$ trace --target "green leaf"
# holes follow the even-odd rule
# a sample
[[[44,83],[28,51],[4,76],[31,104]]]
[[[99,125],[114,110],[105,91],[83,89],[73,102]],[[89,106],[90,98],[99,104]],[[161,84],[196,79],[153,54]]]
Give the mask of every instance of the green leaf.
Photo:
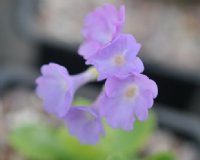
[[[84,98],[80,97],[76,97],[73,103],[74,106],[87,106],[91,104],[92,103],[91,100]]]
[[[140,149],[142,149],[153,132],[155,128],[155,118],[152,112],[150,115],[147,121],[144,122],[136,121],[134,125],[134,129],[131,131],[127,132],[123,130],[117,129],[114,130],[108,127],[106,129],[107,134],[106,139],[108,140],[106,140],[111,146],[112,144],[112,151],[119,152],[129,155],[137,154],[138,153]]]
[[[28,158],[30,158],[34,160],[62,160],[66,159],[67,155],[64,149],[60,144],[57,139],[57,135],[55,130],[46,127],[39,124],[37,125],[33,125],[21,127],[16,129],[12,132],[11,132],[9,136],[10,144],[16,149],[23,155]]]
[[[175,160],[176,159],[174,155],[175,154],[173,154],[169,152],[161,152],[163,153],[159,153],[151,156],[145,159],[148,160]]]
[[[64,127],[59,129],[59,142],[62,143],[63,147],[65,148],[68,155],[70,157],[75,160],[85,160],[89,159],[100,160],[105,159],[105,157],[107,154],[107,150],[100,145],[101,144],[93,145],[86,145],[80,144],[80,143],[77,138],[72,136],[68,133],[66,127],[65,129]]]
[[[128,160],[126,156],[120,153],[113,153],[115,154],[111,154],[105,159],[108,160]],[[134,160],[133,158],[132,160]]]

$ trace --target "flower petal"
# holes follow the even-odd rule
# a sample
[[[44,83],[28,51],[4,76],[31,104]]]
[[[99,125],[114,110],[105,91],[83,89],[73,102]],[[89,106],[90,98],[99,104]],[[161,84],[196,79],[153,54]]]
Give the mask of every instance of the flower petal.
[[[74,135],[75,136],[79,139],[80,143],[85,144],[94,144],[98,143],[100,136],[100,135],[104,135],[104,131],[100,118],[98,114],[94,109],[86,107],[72,107],[67,115],[63,118],[67,127],[68,127],[70,134]]]
[[[98,109],[101,115],[105,117],[109,125],[114,128],[121,128],[125,130],[129,130],[133,128],[133,124],[135,120],[135,115],[141,121],[145,121],[148,117],[148,109],[152,107],[153,105],[153,100],[155,96],[155,90],[157,87],[155,83],[156,82],[152,83],[153,81],[148,78],[148,77],[141,74],[129,74],[129,75],[122,77],[116,77],[116,76],[108,78],[106,82],[105,88],[105,92],[102,92],[102,96],[98,96],[100,97],[100,101]]]
[[[41,71],[43,75],[39,77],[36,81],[37,85],[36,92],[39,97],[43,99],[44,106],[46,111],[51,114],[53,114],[59,117],[61,117],[67,113],[71,104],[74,92],[72,82],[68,74],[68,71],[63,67],[59,65],[52,63],[48,64],[50,65],[44,65],[41,69]]]
[[[131,73],[139,73],[143,71],[144,69],[143,63],[141,61],[138,57],[136,57],[140,49],[141,45],[137,43],[134,37],[128,34],[120,34],[117,38],[103,48],[100,49],[97,53],[92,56],[87,60],[86,64],[89,64],[94,65],[99,73],[99,77],[98,80],[102,80],[109,77],[114,75],[117,76],[122,76],[127,75]]]
[[[84,43],[80,46],[80,47],[78,51],[79,55],[83,56],[86,60],[87,59],[93,55],[93,54],[97,52],[100,47],[100,44],[97,43],[93,41],[89,41]]]

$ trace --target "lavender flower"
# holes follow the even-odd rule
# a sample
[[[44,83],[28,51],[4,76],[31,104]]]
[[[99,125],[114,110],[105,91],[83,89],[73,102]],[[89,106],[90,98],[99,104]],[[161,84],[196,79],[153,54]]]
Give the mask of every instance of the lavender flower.
[[[51,63],[50,64],[42,66],[41,70],[42,76],[41,76],[36,80],[37,86],[36,91],[38,96],[43,100],[45,111],[51,114],[55,115],[59,117],[63,117],[67,113],[69,109],[73,99],[74,94],[75,90],[84,84],[95,79],[97,75],[96,74],[93,70],[89,69],[89,70],[83,73],[74,76],[70,76],[67,70],[63,67],[57,64]]]
[[[121,128],[125,130],[130,130],[133,128],[133,124],[135,120],[135,114],[139,120],[143,121],[147,119],[148,115],[148,109],[152,107],[153,103],[153,99],[157,96],[158,89],[156,83],[148,78],[147,76],[140,74],[133,74],[135,75],[130,75],[126,77],[117,77],[115,76],[107,79],[105,86],[105,92],[102,96],[101,99],[101,103],[102,105],[98,108],[100,112],[100,114],[106,118],[110,126],[114,128]]]
[[[63,118],[65,122],[66,126],[69,130],[69,132],[70,134],[75,136],[79,139],[80,143],[85,144],[94,144],[98,143],[101,135],[104,135],[104,131],[100,116],[98,114],[95,109],[94,109],[91,107],[71,107],[67,115],[64,117]]]
[[[101,135],[104,135],[104,129],[101,121],[101,117],[105,117],[109,125],[113,128],[121,128],[125,130],[130,130],[133,128],[133,124],[137,117],[141,121],[148,119],[148,111],[153,105],[154,100],[158,93],[158,89],[156,83],[143,74],[144,66],[141,60],[137,55],[140,50],[141,46],[132,35],[121,33],[125,18],[125,7],[121,5],[119,12],[112,4],[107,4],[97,8],[86,17],[84,27],[82,32],[85,39],[85,41],[80,47],[78,52],[86,59],[86,63],[95,66],[83,72],[83,73],[71,76],[65,68],[57,64],[51,63],[42,67],[41,70],[42,75],[36,80],[37,86],[36,91],[38,95],[43,101],[44,107],[47,112],[61,118],[65,123],[69,130],[70,134],[77,137],[82,144],[94,144],[98,143]],[[97,79],[100,80],[106,79],[105,87],[92,106],[84,107],[77,106],[71,107],[75,92],[81,86],[89,82]]]
[[[86,41],[81,45],[78,52],[81,55],[86,59],[87,59],[91,56],[96,53],[96,51],[110,42],[120,33],[125,20],[125,7],[121,6],[119,12],[113,5],[109,4],[106,4],[101,7],[96,8],[95,10],[88,14],[88,15],[85,20],[85,24],[83,29],[82,32],[84,37]]]
[[[89,58],[86,63],[94,65],[99,73],[98,81],[109,77],[114,75],[119,76],[125,76],[129,74],[130,73],[141,73],[144,69],[144,68],[143,64],[140,58],[136,57],[141,47],[141,45],[140,44],[136,42],[135,38],[131,35],[127,34],[121,34],[111,43],[102,49],[101,49],[94,55]]]

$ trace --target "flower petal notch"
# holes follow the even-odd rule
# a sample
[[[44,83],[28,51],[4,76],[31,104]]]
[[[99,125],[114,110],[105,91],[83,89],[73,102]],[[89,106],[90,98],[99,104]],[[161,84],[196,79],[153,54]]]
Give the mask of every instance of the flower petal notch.
[[[121,128],[125,130],[129,130],[133,129],[133,124],[136,118],[136,117],[141,121],[145,121],[148,117],[148,109],[152,107],[153,103],[153,99],[157,97],[158,89],[156,83],[148,78],[147,76],[140,74],[135,74],[125,77],[112,77],[107,79],[105,86],[105,92],[101,99],[101,103],[105,105],[100,106],[99,108],[100,114],[105,117],[109,125],[113,128]]]
[[[79,139],[80,143],[85,144],[91,144],[93,145],[99,142],[100,136],[102,136],[104,135],[104,131],[100,116],[98,114],[92,107],[72,107],[69,111],[68,113],[63,119],[65,123],[67,128],[69,129],[69,133],[74,136],[75,136]]]
[[[85,41],[80,47],[78,53],[86,59],[93,55],[101,48],[113,40],[121,32],[125,19],[125,7],[123,6],[120,7],[119,11],[111,4],[106,4],[102,6],[97,8],[86,16],[85,21],[84,27],[83,28],[82,33],[85,39]]]
[[[111,43],[102,49],[101,49],[93,56],[88,59],[86,63],[94,65],[99,73],[99,75],[98,80],[102,80],[108,78],[112,76],[125,76],[131,73],[139,73],[143,72],[144,68],[142,61],[137,56],[138,53],[141,47],[141,45],[140,44],[136,42],[135,38],[131,35],[127,34],[121,34]]]

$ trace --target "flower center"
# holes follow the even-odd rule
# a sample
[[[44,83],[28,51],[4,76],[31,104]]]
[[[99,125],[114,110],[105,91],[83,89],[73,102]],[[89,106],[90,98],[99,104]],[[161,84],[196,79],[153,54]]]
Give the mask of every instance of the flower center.
[[[114,59],[114,64],[119,65],[117,66],[123,65],[125,60],[124,61],[124,56],[121,54],[119,54],[115,56]]]
[[[137,87],[134,85],[130,86],[129,86],[127,90],[125,92],[125,96],[128,98],[134,97],[136,95],[137,91]]]

